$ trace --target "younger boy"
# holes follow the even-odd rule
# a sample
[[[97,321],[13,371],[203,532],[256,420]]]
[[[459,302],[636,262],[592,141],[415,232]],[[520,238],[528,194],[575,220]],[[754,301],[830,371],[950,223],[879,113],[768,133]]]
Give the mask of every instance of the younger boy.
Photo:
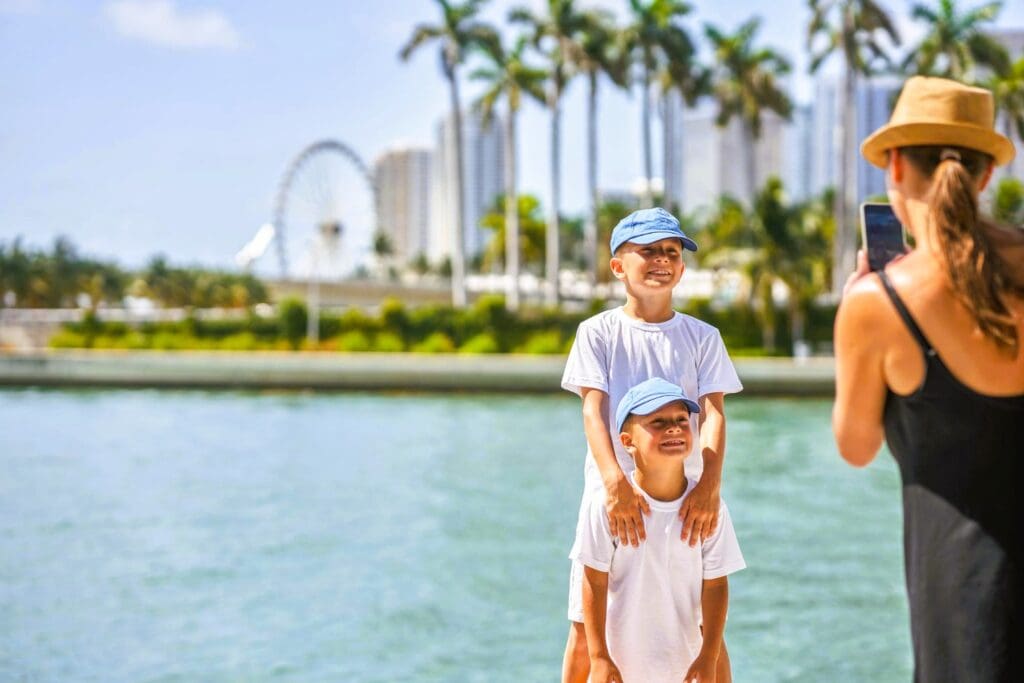
[[[635,464],[611,429],[615,407],[629,388],[652,377],[660,377],[682,387],[686,395],[697,397],[702,419],[692,423],[694,446],[686,461],[687,473],[697,482],[678,510],[682,522],[680,543],[698,544],[714,532],[720,507],[719,495],[725,446],[724,394],[742,390],[719,333],[713,326],[672,310],[672,292],[685,271],[682,255],[684,250],[696,251],[697,245],[682,231],[678,221],[664,209],[656,208],[637,211],[624,218],[612,231],[610,270],[625,285],[626,305],[594,315],[580,324],[562,379],[562,387],[582,396],[584,428],[588,449],[584,470],[585,480],[576,539],[591,497],[603,500],[611,532],[622,544],[639,545],[645,538],[644,514],[650,513],[650,504],[628,478]],[[582,594],[583,566],[573,561],[570,580],[568,616],[571,622],[563,664],[563,683],[585,683],[590,663],[583,625]],[[722,657],[728,663],[724,647]]]
[[[647,541],[636,547],[622,543],[612,534],[602,501],[592,497],[587,514],[581,518],[582,530],[572,558],[584,564],[583,599],[584,622],[591,663],[591,683],[727,682],[730,674],[719,657],[724,631],[728,599],[728,575],[746,567],[724,502],[720,503],[718,528],[696,547],[678,541],[682,523],[676,512],[697,483],[686,478],[683,462],[690,451],[692,436],[690,417],[700,412],[697,404],[685,396],[680,387],[657,377],[633,386],[618,405],[615,424],[622,444],[637,464],[631,478],[650,506]]]

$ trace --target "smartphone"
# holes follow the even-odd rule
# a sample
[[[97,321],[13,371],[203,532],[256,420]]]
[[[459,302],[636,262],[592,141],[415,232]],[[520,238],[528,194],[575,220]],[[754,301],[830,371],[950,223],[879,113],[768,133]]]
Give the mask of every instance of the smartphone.
[[[861,217],[862,239],[867,255],[869,268],[872,272],[882,270],[886,264],[895,258],[906,253],[907,247],[904,230],[889,204],[873,203],[863,203],[861,207]]]

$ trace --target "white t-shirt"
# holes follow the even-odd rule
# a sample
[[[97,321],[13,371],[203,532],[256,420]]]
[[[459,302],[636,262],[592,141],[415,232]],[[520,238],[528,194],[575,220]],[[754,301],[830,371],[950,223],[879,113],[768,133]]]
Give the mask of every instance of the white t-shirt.
[[[680,539],[682,525],[677,512],[696,482],[690,479],[684,497],[670,502],[657,501],[645,494],[652,512],[645,520],[648,539],[637,547],[622,545],[611,535],[602,495],[591,496],[586,514],[581,516],[581,530],[571,559],[609,574],[606,620],[606,638],[610,656],[627,682],[660,683],[678,683],[699,653],[702,642],[700,627],[702,620],[701,605],[702,581],[729,575],[746,567],[725,502],[721,502],[718,527],[714,534],[695,548]]]
[[[614,431],[614,415],[619,401],[631,387],[653,377],[660,377],[681,386],[687,396],[696,401],[702,396],[715,392],[732,393],[740,391],[742,387],[717,328],[692,317],[677,312],[670,320],[660,323],[649,323],[632,318],[620,307],[594,315],[581,323],[568,357],[561,386],[581,396],[583,387],[598,389],[608,394],[608,425]],[[687,476],[699,479],[704,468],[699,445],[700,418],[690,421],[693,428],[693,449],[685,462]],[[585,467],[585,500],[588,492],[603,489],[600,474],[588,445]],[[619,441],[618,434],[612,434],[611,439],[619,465],[627,476],[634,470],[634,463]]]

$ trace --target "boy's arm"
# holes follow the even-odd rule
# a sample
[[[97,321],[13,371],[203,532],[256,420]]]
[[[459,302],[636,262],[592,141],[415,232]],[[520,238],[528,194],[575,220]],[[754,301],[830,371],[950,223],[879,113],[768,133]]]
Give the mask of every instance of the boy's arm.
[[[649,506],[645,498],[637,493],[619,465],[612,445],[610,429],[607,419],[608,394],[598,389],[584,387],[582,391],[584,432],[604,484],[606,495],[606,506],[611,534],[619,539],[621,543],[636,546],[645,538],[643,514],[649,513]]]
[[[713,579],[704,580],[702,584],[702,632],[703,639],[701,650],[684,677],[684,682],[696,681],[700,683],[709,683],[715,681],[715,672],[724,637],[724,632],[728,603],[728,580],[727,575]]]
[[[584,626],[591,665],[590,678],[591,683],[622,683],[621,675],[610,656],[605,635],[607,602],[608,573],[584,565],[583,602]]]
[[[724,392],[713,392],[700,397],[701,416],[700,437],[700,444],[704,467],[701,479],[684,501],[679,513],[682,523],[681,538],[693,546],[711,536],[717,527],[720,504],[720,493],[725,447],[725,435],[726,423],[724,409]]]

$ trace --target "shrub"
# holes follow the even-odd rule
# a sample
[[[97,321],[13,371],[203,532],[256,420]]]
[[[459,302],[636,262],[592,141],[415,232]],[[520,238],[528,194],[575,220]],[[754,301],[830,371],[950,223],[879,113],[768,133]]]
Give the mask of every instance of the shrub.
[[[376,335],[374,339],[373,350],[377,352],[389,352],[387,353],[401,352],[405,350],[405,346],[401,338],[394,334],[389,332],[381,332]]]
[[[153,335],[152,340],[152,348],[158,350],[178,350],[190,348],[199,348],[198,340],[181,334],[161,331]]]
[[[468,340],[459,348],[459,352],[464,353],[486,354],[493,353],[498,353],[500,350],[499,346],[492,333],[488,332],[481,332]]]
[[[259,348],[259,344],[255,336],[250,332],[243,332],[225,337],[219,341],[218,348],[223,350],[238,351],[251,351]]]
[[[415,345],[410,349],[414,352],[423,353],[449,353],[455,351],[455,346],[450,337],[442,332],[434,332],[421,342]]]
[[[282,300],[278,306],[278,322],[280,335],[288,341],[293,349],[297,349],[306,333],[308,318],[307,308],[303,301],[293,298]]]
[[[547,330],[532,334],[527,340],[525,344],[520,347],[519,351],[530,354],[561,354],[563,347],[560,334],[558,330]]]
[[[86,348],[86,340],[85,335],[68,329],[62,329],[50,336],[48,344],[51,348]]]
[[[359,330],[352,330],[342,334],[334,340],[336,345],[337,350],[348,352],[366,352],[372,349],[371,341],[365,333]]]

